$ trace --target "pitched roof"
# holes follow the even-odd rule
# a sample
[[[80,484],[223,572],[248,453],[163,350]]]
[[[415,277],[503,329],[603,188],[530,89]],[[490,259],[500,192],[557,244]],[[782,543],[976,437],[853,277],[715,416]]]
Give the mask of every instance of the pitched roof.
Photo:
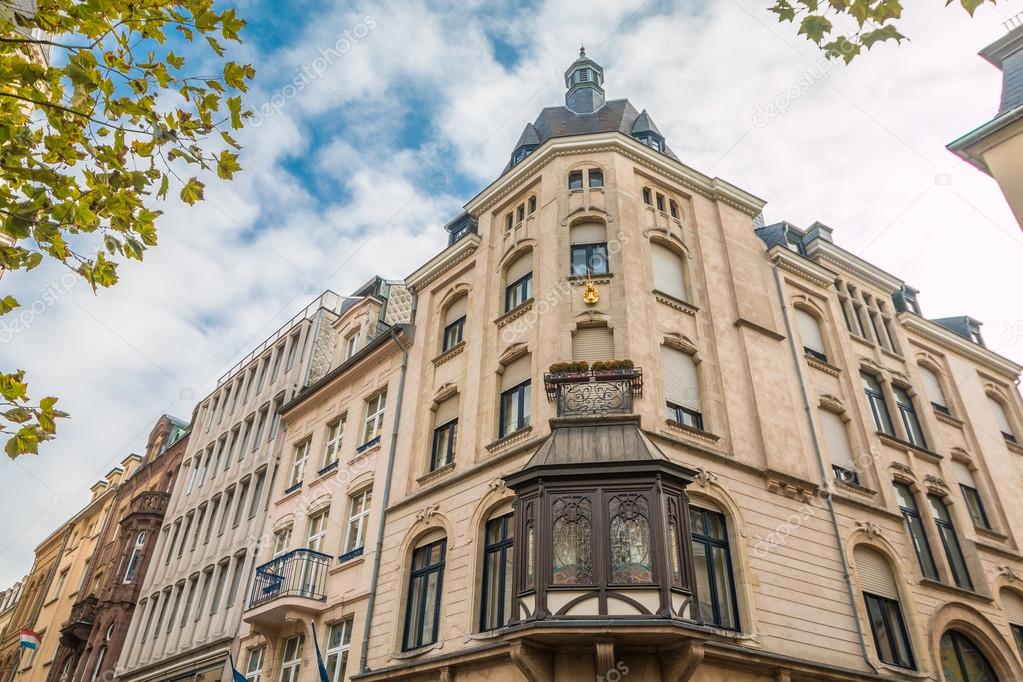
[[[642,133],[651,132],[663,137],[663,135],[645,109],[644,109],[637,118],[631,130],[632,134],[637,135]]]
[[[638,423],[633,420],[618,421],[604,420],[600,422],[591,422],[574,425],[557,425],[524,468],[615,462],[667,461],[667,457],[640,429]]]

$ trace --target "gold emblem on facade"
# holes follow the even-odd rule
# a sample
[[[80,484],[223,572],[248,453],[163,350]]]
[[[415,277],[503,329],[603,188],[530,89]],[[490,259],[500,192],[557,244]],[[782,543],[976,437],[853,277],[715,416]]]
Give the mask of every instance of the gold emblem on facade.
[[[583,302],[589,305],[596,304],[599,300],[599,293],[595,285],[591,282],[587,282],[582,293]]]

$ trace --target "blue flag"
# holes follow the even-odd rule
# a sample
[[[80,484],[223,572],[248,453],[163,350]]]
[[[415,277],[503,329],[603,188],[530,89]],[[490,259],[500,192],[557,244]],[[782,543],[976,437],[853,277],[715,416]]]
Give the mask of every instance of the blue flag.
[[[231,669],[232,675],[232,682],[247,682],[247,678],[239,671],[237,669],[233,660],[233,657],[229,650],[229,661]]]
[[[317,661],[319,673],[320,682],[331,682],[321,654],[316,633],[316,626],[314,622],[310,621],[314,642],[314,646],[316,650]]]

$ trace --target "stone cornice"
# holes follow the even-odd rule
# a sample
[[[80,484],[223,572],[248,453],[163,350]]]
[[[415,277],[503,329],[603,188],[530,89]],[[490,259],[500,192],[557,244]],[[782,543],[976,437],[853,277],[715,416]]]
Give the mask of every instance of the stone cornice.
[[[955,352],[1005,377],[1015,380],[1023,370],[1022,366],[988,349],[962,337],[936,323],[910,312],[901,312],[897,317],[904,328],[944,348]]]
[[[807,247],[807,253],[819,262],[824,262],[836,266],[843,271],[861,278],[885,291],[889,295],[901,289],[905,285],[903,281],[836,245],[823,239],[818,238],[811,241]]]
[[[418,292],[441,276],[452,267],[472,255],[477,249],[481,239],[478,234],[469,234],[461,239],[438,254],[410,275],[406,280],[406,285],[414,291]]]
[[[783,270],[825,289],[829,288],[834,284],[835,273],[816,263],[779,245],[772,248],[768,253],[769,257]]]
[[[666,156],[619,132],[553,138],[547,141],[520,163],[479,193],[465,205],[465,210],[474,215],[483,214],[505,198],[515,192],[543,166],[559,156],[599,152],[614,151],[689,190],[712,200],[717,200],[751,216],[759,214],[767,202],[719,178],[707,176]]]

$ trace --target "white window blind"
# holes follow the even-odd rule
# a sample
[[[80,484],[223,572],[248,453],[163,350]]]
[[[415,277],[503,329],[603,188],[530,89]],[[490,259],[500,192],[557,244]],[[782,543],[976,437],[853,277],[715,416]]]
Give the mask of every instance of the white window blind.
[[[596,244],[607,242],[606,229],[604,224],[597,222],[586,222],[572,226],[570,233],[570,240],[572,245],[581,244]]]
[[[804,310],[796,308],[795,313],[800,336],[803,346],[819,353],[826,354],[825,347],[817,318]]]
[[[531,272],[532,268],[532,254],[528,253],[521,256],[510,265],[507,271],[506,280],[506,284],[511,284],[517,281]]]
[[[457,418],[459,403],[458,396],[454,395],[442,401],[437,407],[435,419],[435,426],[439,427]]]
[[[956,474],[956,477],[959,483],[964,484],[972,488],[977,489],[977,486],[971,469],[963,462],[953,460],[952,464]]]
[[[939,380],[933,371],[926,367],[921,365],[919,369],[921,373],[926,392],[930,401],[935,404],[945,407],[947,406]]]
[[[506,365],[502,375],[501,388],[502,392],[512,388],[530,379],[531,377],[531,355],[527,354],[517,359]]]
[[[614,359],[613,332],[606,325],[597,327],[585,327],[577,329],[573,336],[573,360],[584,360],[589,362]]]
[[[445,326],[449,325],[466,315],[467,307],[467,296],[461,296],[448,306],[445,316]]]
[[[1009,421],[1004,407],[1000,402],[989,396],[988,395],[988,400],[995,417],[999,430],[1004,433],[1015,435]]]
[[[686,300],[686,293],[682,260],[674,251],[660,244],[651,243],[651,252],[654,286],[657,290],[681,300]]]
[[[1016,591],[1009,589],[1002,589],[1001,594],[1003,607],[1011,624],[1023,627],[1023,598]]]
[[[661,349],[666,401],[700,412],[702,411],[697,370],[692,356],[678,349],[662,344]]]
[[[856,471],[855,464],[849,440],[847,427],[839,414],[826,409],[820,409],[819,414],[826,449],[833,465],[852,471]]]
[[[854,556],[860,580],[862,591],[897,601],[899,597],[897,586],[888,562],[880,553],[873,549],[864,545],[859,545],[854,550]]]

